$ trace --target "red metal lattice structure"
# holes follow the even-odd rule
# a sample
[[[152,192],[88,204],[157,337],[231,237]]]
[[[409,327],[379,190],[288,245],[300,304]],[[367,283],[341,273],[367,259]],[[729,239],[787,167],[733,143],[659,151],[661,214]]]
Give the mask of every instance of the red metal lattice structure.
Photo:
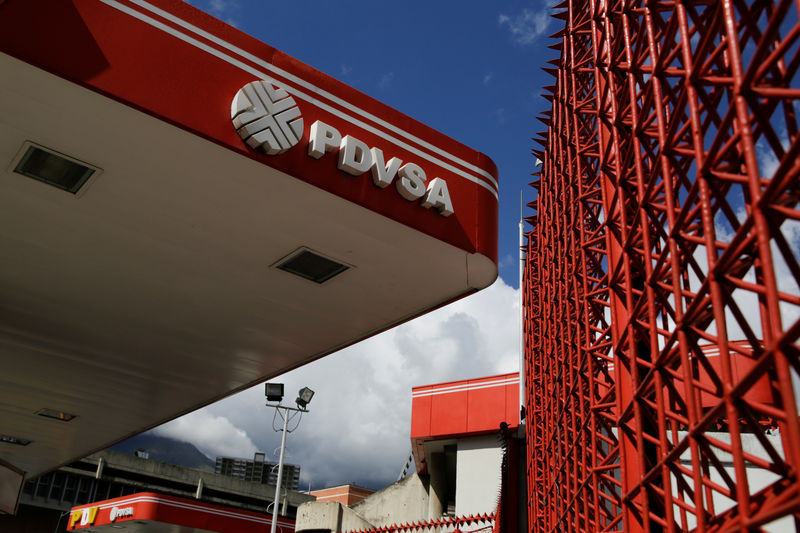
[[[800,1],[638,1],[566,0],[554,8],[565,28],[556,34],[555,84],[547,88],[553,107],[542,119],[548,127],[534,152],[543,163],[532,184],[536,191],[524,275],[529,512],[530,531],[800,531],[800,425],[797,420],[800,361],[800,138],[797,121],[800,110]]]

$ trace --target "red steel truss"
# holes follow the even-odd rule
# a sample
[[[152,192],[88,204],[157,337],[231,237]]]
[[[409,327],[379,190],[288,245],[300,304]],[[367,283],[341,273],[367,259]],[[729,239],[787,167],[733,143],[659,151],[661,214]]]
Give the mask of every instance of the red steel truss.
[[[800,531],[800,428],[798,410],[800,359],[800,138],[798,134],[800,45],[799,1],[566,0],[555,8],[564,29],[555,34],[554,84],[547,88],[553,109],[541,118],[547,127],[534,154],[544,162],[532,185],[536,190],[524,277],[529,508],[530,531]]]

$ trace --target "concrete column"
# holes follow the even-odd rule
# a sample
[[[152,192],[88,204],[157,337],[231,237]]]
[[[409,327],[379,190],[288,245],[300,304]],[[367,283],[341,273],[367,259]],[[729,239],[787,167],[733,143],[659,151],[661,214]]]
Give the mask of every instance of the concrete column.
[[[446,481],[445,476],[445,468],[444,453],[440,452],[430,454],[427,463],[428,463],[429,483],[429,495],[428,516],[431,520],[443,516],[443,503],[445,496]]]

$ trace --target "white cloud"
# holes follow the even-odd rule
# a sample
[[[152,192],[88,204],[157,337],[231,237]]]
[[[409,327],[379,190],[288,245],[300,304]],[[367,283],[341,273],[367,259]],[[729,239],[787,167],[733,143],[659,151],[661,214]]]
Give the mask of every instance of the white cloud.
[[[506,268],[512,266],[519,266],[519,259],[517,256],[516,258],[510,254],[507,254],[501,258],[497,266],[501,269]]]
[[[238,8],[238,3],[234,0],[209,0],[208,5],[208,12],[218,18],[220,18],[225,15],[229,13],[233,9]]]
[[[389,73],[384,74],[381,78],[378,83],[379,88],[384,89],[390,86],[392,82],[394,77],[394,73],[393,72],[389,72]]]
[[[519,14],[512,16],[504,14],[500,14],[498,18],[498,24],[502,27],[506,27],[515,43],[521,45],[527,45],[531,44],[539,37],[546,34],[550,24],[551,18],[547,9],[533,10],[525,7]]]
[[[758,157],[758,166],[762,177],[769,179],[773,178],[780,165],[780,162],[773,151],[769,148],[766,142],[759,142],[756,146]]]
[[[353,482],[377,488],[394,482],[410,451],[411,387],[420,385],[518,371],[518,292],[499,279],[494,285],[480,292],[281,376],[274,381],[285,383],[287,402],[292,403],[297,390],[306,385],[317,392],[297,429],[287,437],[286,462],[300,464],[302,488]],[[276,459],[280,435],[272,429],[273,410],[264,406],[263,386],[257,386],[158,428],[157,433],[191,441],[203,450],[240,450],[243,457],[251,456],[256,447]],[[204,431],[198,428],[203,421],[211,421],[214,427]],[[219,442],[211,434],[218,434]]]
[[[237,27],[239,22],[231,16],[233,13],[238,12],[240,5],[238,0],[184,0],[193,6],[206,12],[219,19],[223,20],[228,24]]]
[[[204,410],[199,410],[160,426],[153,430],[153,434],[192,443],[202,452],[213,459],[216,455],[239,457],[250,457],[256,450],[256,446],[245,431],[233,425],[228,419],[223,416],[214,415]]]
[[[489,116],[494,122],[501,125],[507,123],[508,117],[505,108],[498,108],[489,112]]]
[[[488,85],[490,83],[494,76],[492,72],[488,72],[490,73],[485,74],[483,78],[483,83],[484,85]]]

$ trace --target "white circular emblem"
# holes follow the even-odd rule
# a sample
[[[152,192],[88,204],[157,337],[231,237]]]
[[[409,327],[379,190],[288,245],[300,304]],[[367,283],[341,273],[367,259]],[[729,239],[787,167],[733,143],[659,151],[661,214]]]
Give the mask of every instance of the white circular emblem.
[[[121,508],[115,507],[111,508],[110,515],[110,521],[113,522],[119,519],[132,517],[134,513],[134,509],[132,506]]]
[[[270,155],[281,154],[298,143],[303,133],[303,121],[300,110],[295,101],[284,89],[273,86],[270,82],[258,80],[247,84],[236,93],[231,104],[231,117],[235,129],[242,139],[251,147]]]

